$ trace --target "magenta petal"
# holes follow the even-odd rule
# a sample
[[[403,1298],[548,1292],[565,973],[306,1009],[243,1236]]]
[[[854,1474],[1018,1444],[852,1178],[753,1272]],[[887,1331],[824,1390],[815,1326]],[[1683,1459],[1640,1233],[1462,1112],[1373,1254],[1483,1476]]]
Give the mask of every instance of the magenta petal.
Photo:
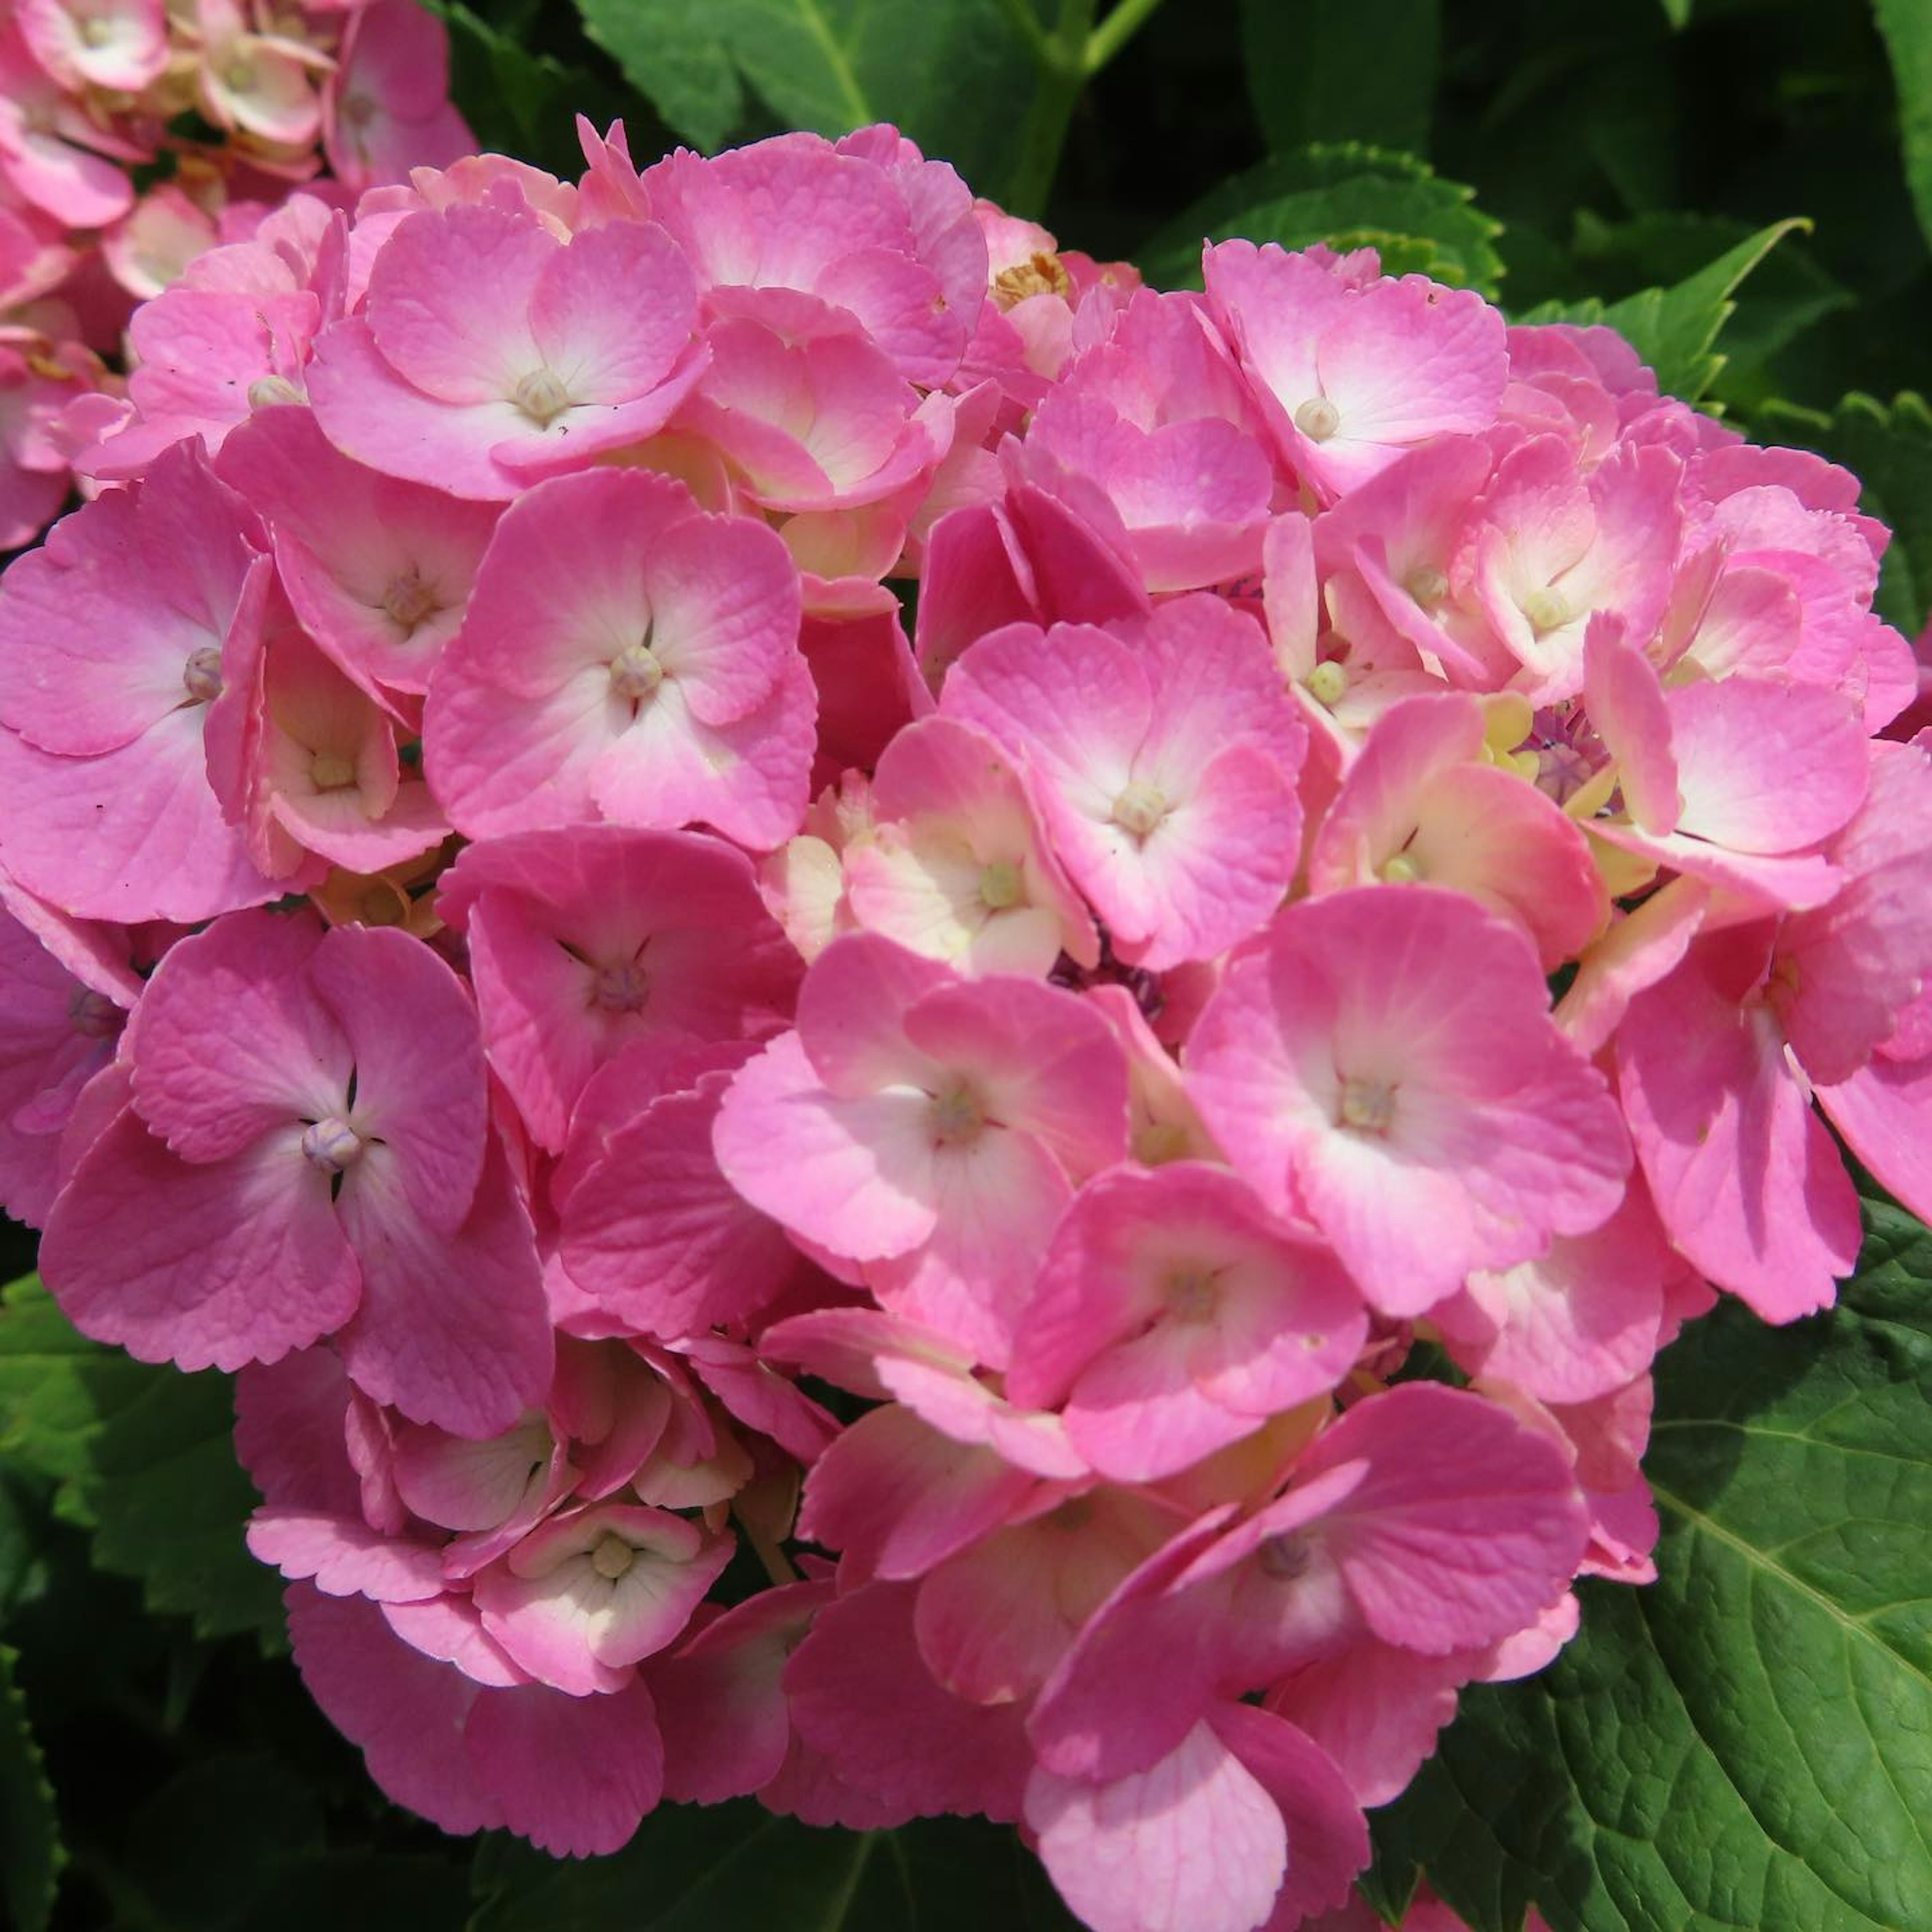
[[[329,1597],[363,1596],[379,1602],[422,1601],[442,1594],[444,1582],[440,1552],[430,1546],[387,1538],[362,1522],[317,1512],[270,1505],[254,1512],[247,1538],[250,1553],[292,1580],[312,1579],[316,1588]]]
[[[663,1751],[650,1694],[636,1678],[613,1694],[573,1699],[540,1686],[478,1692],[471,1709],[464,1738],[473,1774],[501,1808],[501,1822],[554,1856],[590,1857],[615,1852],[629,1840],[642,1817],[656,1807],[663,1792]]]
[[[170,1360],[187,1370],[273,1360],[340,1328],[355,1312],[362,1291],[356,1261],[337,1222],[326,1177],[301,1156],[298,1124],[225,1161],[196,1165],[174,1158],[129,1108],[90,1146],[55,1204],[41,1247],[42,1274],[70,1318],[83,1333],[124,1346],[142,1360]]]
[[[1036,1769],[1025,1790],[1025,1821],[1037,1837],[1040,1856],[1063,1898],[1094,1932],[1252,1932],[1267,1918],[1288,1865],[1290,1849],[1281,1814],[1268,1792],[1204,1722],[1152,1766],[1108,1784],[1088,1785]]]
[[[1018,1712],[1015,1706],[978,1707],[953,1696],[934,1683],[920,1656],[913,1631],[914,1592],[910,1588],[874,1585],[824,1607],[786,1668],[784,1681],[794,1722],[807,1742],[825,1754],[841,1779],[904,1808],[901,1816],[981,1814],[999,1822],[1018,1816],[1030,1757]]]
[[[362,1268],[362,1305],[338,1342],[345,1365],[359,1388],[414,1420],[479,1438],[509,1428],[525,1408],[541,1404],[553,1371],[553,1340],[528,1213],[513,1186],[506,1161],[493,1139],[472,1211],[454,1232],[441,1233],[418,1216],[384,1148],[368,1148],[342,1192],[340,1217]]]
[[[360,1600],[328,1598],[306,1584],[296,1584],[286,1594],[292,1648],[306,1688],[338,1729],[362,1750],[370,1776],[389,1797],[453,1834],[466,1834],[505,1823],[504,1809],[479,1778],[464,1746],[464,1730],[478,1690],[461,1672],[413,1651],[389,1631],[377,1606]]]

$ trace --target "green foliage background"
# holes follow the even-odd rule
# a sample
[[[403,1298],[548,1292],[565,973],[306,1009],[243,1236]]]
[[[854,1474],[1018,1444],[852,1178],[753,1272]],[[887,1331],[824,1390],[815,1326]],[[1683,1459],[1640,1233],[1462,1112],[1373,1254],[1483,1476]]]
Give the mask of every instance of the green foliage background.
[[[1378,245],[1387,265],[1481,288],[1518,316],[1606,319],[1630,335],[1665,381],[1762,439],[1816,447],[1859,472],[1869,506],[1898,531],[1880,595],[1884,615],[1916,634],[1932,596],[1932,0],[434,0],[452,30],[458,96],[482,142],[563,172],[578,165],[572,116],[625,117],[635,155],[892,118],[985,192],[1048,221],[1066,245],[1132,259],[1169,286],[1189,279],[1203,234]],[[808,1832],[744,1806],[657,1814],[617,1858],[561,1867],[500,1836],[458,1844],[384,1804],[303,1694],[284,1654],[275,1582],[240,1546],[250,1493],[227,1450],[227,1383],[143,1367],[77,1339],[31,1280],[0,1301],[0,1922],[28,1932],[1064,1932],[1071,1923],[1011,1832],[956,1820],[863,1837]],[[1726,1307],[1663,1358],[1652,1469],[1665,1528],[1653,1589],[1586,1585],[1584,1634],[1541,1678],[1470,1694],[1441,1756],[1376,1822],[1372,1896],[1395,1923],[1421,1869],[1480,1932],[1514,1932],[1534,1900],[1558,1932],[1923,1932],[1932,1908],[1932,1235],[1874,1198],[1861,1270],[1835,1313],[1775,1332]],[[0,1226],[0,1280],[32,1266],[27,1232]]]

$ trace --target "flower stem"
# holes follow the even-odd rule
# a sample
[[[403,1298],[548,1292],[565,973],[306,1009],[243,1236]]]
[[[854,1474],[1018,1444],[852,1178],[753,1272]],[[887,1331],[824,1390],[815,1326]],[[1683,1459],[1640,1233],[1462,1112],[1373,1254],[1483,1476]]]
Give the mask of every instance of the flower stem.
[[[1036,54],[1040,64],[1031,107],[1022,130],[1006,200],[1007,207],[1016,214],[1036,218],[1042,212],[1055,176],[1071,117],[1088,72],[1088,50],[1096,0],[1059,0],[1058,15],[1051,34],[1041,34]]]
[[[1161,0],[1121,0],[1091,32],[1086,43],[1084,64],[1087,76],[1096,75],[1116,56],[1161,4]]]

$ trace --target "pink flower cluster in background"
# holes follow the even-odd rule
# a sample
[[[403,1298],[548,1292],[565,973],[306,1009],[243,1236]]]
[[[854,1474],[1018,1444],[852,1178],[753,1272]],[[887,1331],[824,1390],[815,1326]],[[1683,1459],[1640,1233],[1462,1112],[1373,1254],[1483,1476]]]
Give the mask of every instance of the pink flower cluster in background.
[[[457,158],[474,142],[448,97],[448,40],[442,22],[413,0],[320,0],[272,6],[267,0],[11,0],[0,9],[0,550],[30,543],[63,506],[75,480],[74,459],[122,407],[123,334],[136,304],[182,280],[198,256],[253,235],[270,212],[326,165],[334,184],[313,189],[348,207],[364,190]],[[164,340],[146,340],[138,320],[126,353],[136,392],[180,380]],[[286,329],[286,319],[268,314],[257,326],[266,334]],[[94,472],[80,466],[82,488],[94,488]]]
[[[1321,250],[1210,247],[1202,293],[1159,293],[1005,215],[883,127],[634,168],[614,132],[574,183],[485,156],[335,207],[301,194],[140,312],[146,380],[80,456],[106,488],[0,584],[0,1184],[75,1323],[144,1359],[239,1370],[238,1446],[264,1496],[250,1545],[285,1574],[296,1663],[388,1792],[453,1832],[505,1826],[558,1854],[609,1852],[656,1802],[754,1796],[776,1813],[860,1828],[948,1812],[1019,1822],[1072,1909],[1098,1932],[1350,1926],[1371,1809],[1402,1791],[1468,1685],[1539,1669],[1576,1628],[1577,1577],[1645,1582],[1658,1528],[1642,1473],[1655,1353],[1723,1291],[1779,1322],[1827,1305],[1858,1246],[1858,1204],[1826,1121],[1908,1206],[1932,1214],[1932,760],[1898,722],[1916,692],[1911,650],[1870,614],[1884,541],[1843,470],[1738,437],[1672,398],[1608,330],[1511,326],[1478,296]]]

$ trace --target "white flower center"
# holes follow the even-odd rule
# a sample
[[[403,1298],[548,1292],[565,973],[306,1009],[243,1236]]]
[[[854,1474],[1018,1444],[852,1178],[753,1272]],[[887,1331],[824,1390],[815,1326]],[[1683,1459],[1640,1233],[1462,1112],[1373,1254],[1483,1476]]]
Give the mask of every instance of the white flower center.
[[[634,1564],[638,1552],[614,1533],[606,1532],[590,1552],[591,1566],[599,1576],[614,1582],[622,1577]]]
[[[302,1154],[313,1165],[331,1175],[343,1174],[360,1159],[364,1150],[364,1142],[345,1120],[338,1116],[328,1116],[313,1123],[305,1130],[301,1142]]]
[[[665,676],[664,668],[648,644],[641,641],[626,646],[610,664],[610,691],[620,699],[640,704],[653,695]]]
[[[1312,1552],[1306,1538],[1292,1532],[1269,1538],[1262,1543],[1256,1554],[1263,1574],[1276,1581],[1291,1581],[1301,1575],[1307,1568]]]
[[[995,912],[1006,910],[1024,901],[1024,884],[1020,867],[1010,860],[995,860],[982,868],[979,884],[979,896],[988,910]]]
[[[646,1004],[650,985],[640,963],[634,959],[598,968],[592,981],[592,1003],[602,1011],[613,1014],[638,1012]]]
[[[1322,705],[1331,708],[1345,695],[1348,686],[1348,676],[1345,666],[1337,661],[1325,660],[1316,664],[1305,682],[1310,694]]]
[[[1324,397],[1317,396],[1304,401],[1294,411],[1294,425],[1310,441],[1319,443],[1328,440],[1336,434],[1340,427],[1340,413],[1334,404]]]
[[[520,410],[540,427],[545,427],[572,406],[571,398],[560,379],[546,367],[524,375],[518,382],[510,399]]]
[[[382,608],[400,628],[410,632],[440,608],[434,592],[423,581],[417,570],[413,566],[391,581],[383,596]]]
[[[1167,816],[1171,806],[1160,788],[1144,781],[1132,781],[1114,798],[1111,809],[1112,820],[1138,841],[1149,837]]]
[[[326,793],[346,789],[356,784],[357,770],[354,761],[335,753],[317,752],[310,758],[310,779],[317,793]]]
[[[1220,1299],[1214,1277],[1206,1271],[1191,1269],[1172,1275],[1166,1286],[1168,1312],[1173,1321],[1185,1325],[1204,1325],[1212,1320]]]
[[[970,1086],[962,1080],[931,1097],[928,1112],[928,1128],[937,1143],[950,1146],[968,1146],[977,1139],[984,1131],[986,1120],[980,1100]]]
[[[223,688],[220,650],[215,646],[202,646],[192,652],[184,666],[183,683],[190,698],[196,703],[211,703],[220,695]]]
[[[1521,607],[1523,616],[1534,632],[1541,635],[1557,630],[1571,621],[1575,614],[1563,592],[1552,586],[1533,592],[1525,598]]]
[[[1343,1080],[1340,1100],[1340,1124],[1366,1133],[1385,1136],[1394,1123],[1396,1088],[1388,1082],[1353,1078]]]
[[[251,410],[278,406],[304,404],[308,400],[304,392],[289,379],[276,374],[254,380],[249,386],[247,398]]]

